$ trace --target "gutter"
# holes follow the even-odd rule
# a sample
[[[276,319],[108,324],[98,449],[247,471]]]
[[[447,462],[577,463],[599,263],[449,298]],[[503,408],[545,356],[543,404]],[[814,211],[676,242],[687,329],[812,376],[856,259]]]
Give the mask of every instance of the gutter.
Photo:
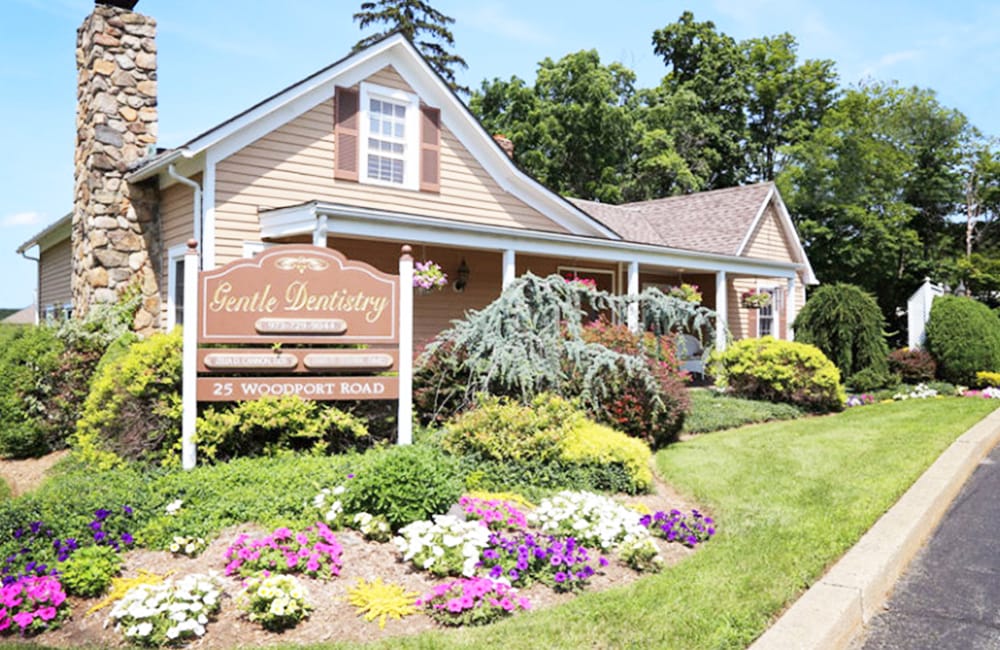
[[[198,183],[184,176],[178,174],[173,163],[169,163],[166,170],[168,175],[179,183],[186,185],[192,188],[193,192],[193,235],[200,245],[202,245],[203,230],[202,217],[202,188]],[[177,152],[177,157],[182,156],[181,152]],[[199,267],[201,263],[201,255],[199,255]]]

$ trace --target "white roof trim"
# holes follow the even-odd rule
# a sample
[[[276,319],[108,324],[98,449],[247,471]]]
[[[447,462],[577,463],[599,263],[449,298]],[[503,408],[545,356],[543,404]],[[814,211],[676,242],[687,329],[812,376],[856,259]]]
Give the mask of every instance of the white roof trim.
[[[788,239],[791,243],[793,256],[801,263],[804,269],[804,280],[806,284],[815,285],[819,283],[815,275],[787,209],[776,187],[772,184],[748,230],[735,254],[742,256],[745,252],[766,213],[767,208],[771,201],[775,201],[780,223]]]
[[[634,261],[648,266],[679,267],[691,270],[773,277],[794,278],[804,267],[800,264],[667,248],[660,246],[578,235],[471,223],[322,202],[313,202],[259,213],[262,238],[277,239],[311,233],[321,216],[327,216],[328,233],[376,239],[387,239],[414,244],[430,244],[487,250],[512,250],[516,253],[550,255],[597,261],[618,262]]]
[[[35,235],[30,239],[19,246],[16,252],[22,254],[29,249],[35,246],[39,246],[39,252],[43,252],[54,245],[70,238],[72,229],[72,219],[73,213],[70,212],[60,218]]]
[[[442,121],[503,189],[570,232],[619,239],[619,235],[583,211],[549,190],[517,168],[455,95],[402,35],[396,34],[368,48],[348,57],[286,89],[243,114],[226,122],[188,142],[176,153],[153,159],[132,173],[130,180],[140,180],[158,173],[179,156],[193,157],[211,148],[211,159],[221,160],[333,96],[335,86],[352,86],[391,64],[424,101],[441,109]]]

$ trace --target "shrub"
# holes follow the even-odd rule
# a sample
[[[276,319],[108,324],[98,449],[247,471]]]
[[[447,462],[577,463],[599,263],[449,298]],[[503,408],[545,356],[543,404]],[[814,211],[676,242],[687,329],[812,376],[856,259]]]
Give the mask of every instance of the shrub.
[[[48,414],[49,401],[56,389],[55,381],[65,347],[50,326],[18,328],[0,352],[0,456],[20,458],[44,454],[53,448],[61,432],[48,421],[49,416],[54,424],[63,420],[55,410]]]
[[[649,374],[655,381],[651,383],[628,372],[624,361],[619,361],[613,366],[602,370],[596,378],[604,387],[603,397],[588,409],[588,414],[596,420],[644,441],[655,449],[675,441],[690,405],[676,353],[676,339],[668,336],[656,336],[648,332],[641,334],[633,333],[624,325],[610,325],[603,319],[586,326],[583,331],[583,341],[601,345],[615,352],[644,360]]]
[[[84,319],[71,319],[63,322],[58,328],[49,326],[4,328],[0,352],[0,456],[24,457],[41,455],[66,446],[67,435],[72,432],[80,416],[80,406],[86,397],[93,372],[104,350],[112,340],[126,330],[137,302],[136,297],[126,296],[121,304],[96,306]]]
[[[544,279],[527,273],[508,286],[498,299],[480,311],[472,312],[428,345],[418,360],[414,379],[415,401],[422,422],[441,422],[472,405],[478,393],[512,397],[525,404],[543,392],[579,398],[583,409],[599,420],[615,414],[604,415],[604,404],[614,404],[623,393],[640,389],[644,394],[640,404],[629,407],[628,421],[639,423],[636,409],[651,409],[653,436],[658,438],[662,417],[669,427],[677,408],[684,405],[663,394],[662,378],[652,371],[662,367],[650,363],[645,355],[631,351],[623,353],[584,338],[584,320],[589,312],[623,314],[630,304],[639,303],[645,327],[659,334],[681,332],[712,332],[715,312],[651,288],[637,297],[615,296],[554,275]]]
[[[60,566],[61,580],[68,594],[88,598],[96,597],[105,592],[110,585],[113,578],[121,571],[122,561],[119,555],[113,548],[106,546],[89,546],[74,552],[70,558]]]
[[[168,334],[155,334],[131,346],[126,354],[103,366],[101,373],[95,376],[73,439],[74,445],[84,460],[103,468],[119,463],[121,459],[161,460],[180,437],[181,398],[180,394],[182,341],[180,327]]]
[[[976,385],[982,387],[996,387],[1000,386],[1000,373],[981,371],[976,373]]]
[[[652,487],[652,473],[650,469],[651,451],[645,443],[608,427],[587,421],[583,421],[568,431],[561,444],[562,459],[581,465],[594,465],[599,466],[620,465],[628,476],[631,484],[621,491],[632,493],[647,491]]]
[[[846,383],[849,388],[856,392],[868,392],[894,385],[899,382],[895,376],[886,371],[884,372],[870,367],[859,371],[847,378]]]
[[[560,456],[560,443],[568,429],[577,425],[583,416],[570,401],[548,394],[536,396],[529,408],[508,398],[480,396],[475,407],[446,424],[442,446],[453,454],[472,455],[482,459],[522,461],[527,460],[547,461]]]
[[[226,409],[208,408],[198,420],[196,439],[199,456],[211,461],[226,460],[239,456],[251,456],[274,452],[279,449],[312,450],[326,453],[345,450],[369,434],[364,422],[334,406],[290,396],[270,397],[238,403]],[[179,460],[179,440],[176,454],[172,455],[172,459]]]
[[[447,451],[471,457],[479,471],[489,476],[492,483],[475,487],[500,487],[504,477],[509,477],[519,484],[528,479],[547,487],[569,487],[576,486],[634,493],[651,488],[652,478],[648,465],[652,454],[644,442],[590,421],[572,402],[551,394],[540,394],[528,407],[506,398],[482,398],[477,409],[465,412],[446,425],[442,445]]]
[[[454,458],[444,453],[440,448],[422,445],[405,445],[369,452],[341,498],[345,511],[349,513],[366,512],[386,519],[394,532],[412,522],[428,519],[432,514],[444,512],[458,500],[464,486],[458,463]]]
[[[816,346],[764,337],[759,339],[747,339],[735,342],[726,350],[712,354],[712,362],[718,364],[718,377],[727,383],[735,395],[752,399],[762,399],[792,403],[812,411],[823,412],[842,409],[846,396],[836,367]]]
[[[884,383],[867,388],[877,388],[886,385],[889,381],[887,362],[888,349],[884,336],[885,320],[875,299],[858,286],[842,283],[820,286],[811,295],[793,323],[797,342],[815,345],[836,365],[843,377],[851,377],[862,371],[869,370],[869,374],[865,376],[869,381],[884,378]]]
[[[958,384],[971,385],[975,380],[975,373],[979,371],[1000,372],[1000,318],[985,305],[969,298],[954,296],[939,296],[933,301],[927,326],[927,349],[936,359],[940,376],[947,381]]]
[[[902,348],[891,352],[888,358],[889,370],[896,374],[906,383],[918,383],[933,380],[936,374],[937,365],[932,355],[924,349],[916,349]]]

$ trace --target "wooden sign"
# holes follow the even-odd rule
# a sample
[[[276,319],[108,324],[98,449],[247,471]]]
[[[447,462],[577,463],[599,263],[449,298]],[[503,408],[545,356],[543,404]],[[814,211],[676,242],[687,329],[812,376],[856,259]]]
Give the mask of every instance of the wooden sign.
[[[199,377],[197,381],[197,401],[242,401],[259,399],[263,397],[278,397],[293,395],[309,400],[354,400],[395,399],[399,397],[399,378],[393,376],[339,377],[302,376],[288,377],[241,377]]]
[[[257,343],[280,342],[322,343],[397,343],[399,336],[399,276],[384,273],[363,262],[348,259],[335,250],[305,245],[287,245],[270,249],[250,259],[241,259],[215,270],[200,273],[198,337],[200,343]]]

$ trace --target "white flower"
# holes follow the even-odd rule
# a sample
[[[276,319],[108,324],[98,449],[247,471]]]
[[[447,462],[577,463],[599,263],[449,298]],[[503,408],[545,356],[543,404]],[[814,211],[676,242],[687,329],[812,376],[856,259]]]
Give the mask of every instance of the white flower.
[[[153,625],[148,622],[142,622],[137,625],[136,628],[138,636],[147,636],[151,633],[153,629]]]
[[[167,514],[172,515],[176,514],[179,510],[183,504],[183,499],[176,499],[167,505],[165,509]]]

